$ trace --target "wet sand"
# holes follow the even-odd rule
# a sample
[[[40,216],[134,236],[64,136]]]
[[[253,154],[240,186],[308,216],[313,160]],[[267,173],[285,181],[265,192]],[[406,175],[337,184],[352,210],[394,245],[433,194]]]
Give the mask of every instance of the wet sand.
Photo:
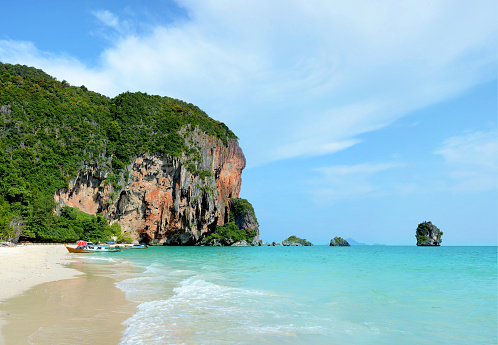
[[[54,281],[37,285],[29,289],[22,294],[5,300],[0,303],[0,344],[37,344],[41,345],[64,344],[118,344],[122,336],[122,331],[126,328],[121,324],[136,311],[136,306],[125,299],[125,294],[114,285],[115,281],[111,276],[116,273],[116,269],[103,265],[86,263],[83,259],[69,264],[69,267],[85,273],[77,278]]]

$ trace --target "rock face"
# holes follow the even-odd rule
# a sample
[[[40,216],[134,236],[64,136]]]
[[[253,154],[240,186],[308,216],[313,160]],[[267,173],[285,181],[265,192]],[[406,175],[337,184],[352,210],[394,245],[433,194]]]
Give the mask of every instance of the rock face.
[[[137,157],[119,174],[112,174],[96,166],[85,165],[76,177],[70,181],[69,188],[57,191],[55,201],[61,206],[71,206],[91,214],[100,213],[112,223],[118,222],[124,232],[137,241],[153,244],[186,245],[195,245],[206,235],[216,230],[217,225],[222,225],[230,221],[229,200],[239,196],[241,185],[241,175],[246,163],[243,153],[236,140],[229,139],[226,145],[220,140],[196,129],[186,136],[190,154],[184,153],[179,157],[142,154]],[[248,219],[235,219],[239,226],[258,228]]]
[[[313,244],[305,239],[302,239],[295,236],[290,236],[290,237],[283,241],[281,243],[282,246],[313,246]]]
[[[259,227],[253,207],[246,199],[232,198],[229,202],[229,212],[231,220],[223,226],[218,227],[215,233],[213,233],[206,237],[204,239],[200,244],[206,246],[260,246],[259,235]]]
[[[443,232],[439,230],[436,226],[430,222],[424,222],[419,224],[416,231],[417,246],[439,246],[443,240],[441,239]]]
[[[341,237],[334,237],[330,242],[330,246],[350,246],[350,245],[346,240]]]
[[[239,229],[257,229],[257,234],[253,241],[259,241],[259,225],[255,215],[254,210],[251,205],[249,212],[236,212],[237,202],[238,204],[239,200],[232,198],[229,202],[229,208],[234,216],[234,221]]]

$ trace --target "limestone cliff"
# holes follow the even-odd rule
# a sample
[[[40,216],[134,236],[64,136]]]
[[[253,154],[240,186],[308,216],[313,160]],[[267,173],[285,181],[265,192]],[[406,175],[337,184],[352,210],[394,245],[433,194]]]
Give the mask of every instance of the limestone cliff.
[[[226,145],[220,140],[197,129],[184,128],[184,133],[189,150],[179,156],[141,154],[134,158],[117,176],[97,166],[85,165],[74,179],[70,180],[69,187],[58,191],[54,197],[59,206],[71,206],[91,214],[101,213],[111,222],[119,222],[123,231],[135,240],[148,243],[176,245],[191,245],[198,244],[202,238],[216,230],[217,225],[222,225],[230,221],[230,199],[238,198],[241,186],[241,175],[246,163],[244,155],[236,140],[228,139]],[[248,228],[257,228],[257,224],[239,224]]]
[[[416,232],[417,246],[439,246],[442,241],[441,237],[442,237],[443,233],[438,227],[433,224],[429,221],[430,222],[423,222],[418,225]]]

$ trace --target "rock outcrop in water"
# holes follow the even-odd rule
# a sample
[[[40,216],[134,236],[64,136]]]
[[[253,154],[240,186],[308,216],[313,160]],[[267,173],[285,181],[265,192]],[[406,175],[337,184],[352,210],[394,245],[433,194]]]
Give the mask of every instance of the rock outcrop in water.
[[[313,244],[305,239],[302,239],[295,236],[290,236],[290,237],[283,241],[281,243],[282,246],[313,246]]]
[[[330,246],[350,246],[350,245],[346,240],[341,237],[334,237],[330,242]]]
[[[423,222],[418,225],[416,232],[417,246],[439,246],[443,240],[441,239],[443,232],[439,230],[436,226],[430,222]]]
[[[218,225],[222,225],[230,221],[230,200],[239,196],[241,185],[241,175],[246,163],[243,153],[236,140],[229,139],[226,146],[221,141],[198,130],[194,130],[188,137],[189,146],[199,152],[201,158],[194,162],[185,155],[178,157],[143,154],[135,157],[119,176],[119,181],[113,184],[109,183],[107,175],[94,166],[85,166],[70,183],[69,188],[58,191],[54,197],[60,206],[71,206],[91,214],[101,213],[111,222],[118,222],[126,233],[135,240],[151,244],[190,245],[198,244],[203,237],[215,231]],[[234,220],[241,229],[258,229],[256,218],[240,217]],[[254,239],[258,240],[259,231]]]

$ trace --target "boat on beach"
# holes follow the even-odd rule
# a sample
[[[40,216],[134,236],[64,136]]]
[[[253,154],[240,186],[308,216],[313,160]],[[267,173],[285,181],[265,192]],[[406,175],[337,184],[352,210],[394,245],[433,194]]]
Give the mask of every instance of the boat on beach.
[[[141,244],[137,244],[135,245],[129,246],[125,246],[122,248],[127,249],[147,249],[148,247],[147,245]]]
[[[73,247],[69,247],[65,244],[66,249],[71,253],[94,253],[115,252],[121,252],[121,249],[111,248],[107,245],[87,244],[82,245],[78,245],[78,247],[74,248]]]

